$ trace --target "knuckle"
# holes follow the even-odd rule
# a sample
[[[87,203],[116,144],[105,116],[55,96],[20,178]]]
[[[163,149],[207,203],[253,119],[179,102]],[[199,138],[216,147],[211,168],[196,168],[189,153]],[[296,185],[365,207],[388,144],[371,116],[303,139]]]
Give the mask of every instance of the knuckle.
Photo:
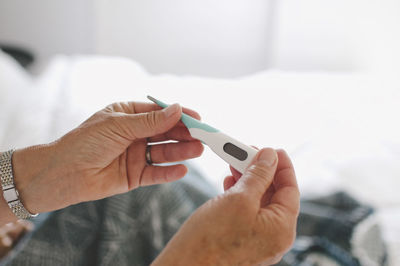
[[[113,112],[117,111],[119,104],[118,102],[114,102],[110,104],[105,107],[104,110],[111,112]]]
[[[249,167],[248,172],[250,175],[262,178],[263,179],[270,176],[273,172],[273,170],[267,167],[261,165],[257,165],[257,164]]]
[[[155,111],[151,111],[145,116],[144,117],[144,122],[147,127],[153,129],[156,127],[158,119],[157,117],[157,113]]]
[[[118,134],[125,135],[127,134],[127,128],[124,122],[124,117],[118,114],[112,113],[111,113],[104,118],[105,124],[104,124],[107,128],[112,130],[114,133],[118,132]]]
[[[255,181],[257,185],[262,186],[267,183],[272,179],[274,175],[271,169],[269,169],[265,167],[256,165],[253,165],[247,170],[246,175],[249,175],[252,179],[254,183]]]
[[[116,124],[118,121],[118,117],[112,113],[110,114],[105,117],[105,121],[111,124]]]

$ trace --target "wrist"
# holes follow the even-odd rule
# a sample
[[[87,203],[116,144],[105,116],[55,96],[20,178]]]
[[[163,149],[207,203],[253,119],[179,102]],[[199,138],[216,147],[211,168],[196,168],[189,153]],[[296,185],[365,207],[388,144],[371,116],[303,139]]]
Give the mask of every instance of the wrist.
[[[46,145],[39,145],[17,150],[14,153],[12,160],[15,186],[18,190],[20,199],[27,210],[31,213],[37,213],[46,212],[60,208],[60,203],[54,195],[57,195],[60,188],[57,180],[58,172],[55,166],[52,162],[54,157],[55,149],[54,144],[50,144]]]

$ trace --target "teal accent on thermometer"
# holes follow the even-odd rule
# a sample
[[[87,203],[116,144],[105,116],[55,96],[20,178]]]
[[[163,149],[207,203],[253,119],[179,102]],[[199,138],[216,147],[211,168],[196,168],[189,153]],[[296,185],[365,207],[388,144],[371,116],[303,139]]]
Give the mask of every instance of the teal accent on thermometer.
[[[186,114],[182,114],[181,120],[188,129],[192,137],[201,141],[208,146],[220,157],[234,168],[240,172],[243,173],[256,155],[258,151],[256,149],[242,143],[225,134],[211,126],[198,120],[193,118]],[[165,109],[168,105],[148,95],[147,98]]]

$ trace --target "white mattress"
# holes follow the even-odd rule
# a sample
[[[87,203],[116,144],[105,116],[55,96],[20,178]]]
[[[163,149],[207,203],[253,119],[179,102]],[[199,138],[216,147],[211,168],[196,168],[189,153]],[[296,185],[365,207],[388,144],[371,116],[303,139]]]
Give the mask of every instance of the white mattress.
[[[73,128],[94,112],[115,101],[145,101],[148,94],[167,102],[178,102],[199,112],[207,123],[246,143],[260,147],[268,146],[286,149],[293,159],[303,196],[321,194],[340,189],[348,191],[359,199],[376,207],[382,225],[385,238],[389,244],[392,265],[400,264],[400,201],[400,130],[398,115],[400,111],[400,83],[394,78],[373,77],[359,74],[299,73],[287,73],[276,71],[268,71],[237,79],[217,79],[183,76],[162,75],[152,76],[135,62],[120,58],[97,57],[59,57],[54,59],[42,75],[33,81],[21,74],[24,83],[10,90],[0,88],[0,100],[9,104],[0,106],[1,116],[9,121],[0,133],[0,150],[15,146],[23,146],[52,140]],[[192,161],[215,186],[222,190],[222,179],[228,172],[228,166],[207,148],[204,155]]]

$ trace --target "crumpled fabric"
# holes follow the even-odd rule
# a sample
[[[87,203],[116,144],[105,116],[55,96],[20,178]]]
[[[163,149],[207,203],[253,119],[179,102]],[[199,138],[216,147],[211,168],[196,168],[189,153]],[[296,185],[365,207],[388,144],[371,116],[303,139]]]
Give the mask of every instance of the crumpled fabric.
[[[113,265],[149,265],[161,251],[187,218],[203,203],[216,194],[215,190],[202,179],[196,171],[192,170],[182,181],[171,183],[140,188],[127,193],[92,202],[81,203],[52,213],[38,221],[35,230],[18,244],[1,265],[40,265],[44,266],[49,265]]]
[[[301,208],[298,223],[296,240],[290,252],[286,254],[278,265],[281,266],[331,266],[339,265],[342,266],[376,266],[387,265],[387,250],[383,240],[381,231],[379,225],[375,219],[375,214],[374,209],[370,206],[360,203],[345,192],[338,192],[327,196],[310,199],[303,199],[301,202]]]
[[[77,265],[150,265],[187,218],[202,204],[217,193],[196,171],[190,171],[190,175],[178,182],[141,188],[128,193],[97,201],[78,204],[39,218],[36,229],[21,241],[0,265]],[[329,265],[360,266],[385,265],[387,256],[385,247],[377,223],[372,222],[366,223],[374,214],[373,208],[360,203],[345,193],[339,192],[325,197],[302,200],[297,230],[298,234],[293,247],[277,265],[282,266],[292,265],[305,266]],[[357,230],[363,225],[363,230]]]

